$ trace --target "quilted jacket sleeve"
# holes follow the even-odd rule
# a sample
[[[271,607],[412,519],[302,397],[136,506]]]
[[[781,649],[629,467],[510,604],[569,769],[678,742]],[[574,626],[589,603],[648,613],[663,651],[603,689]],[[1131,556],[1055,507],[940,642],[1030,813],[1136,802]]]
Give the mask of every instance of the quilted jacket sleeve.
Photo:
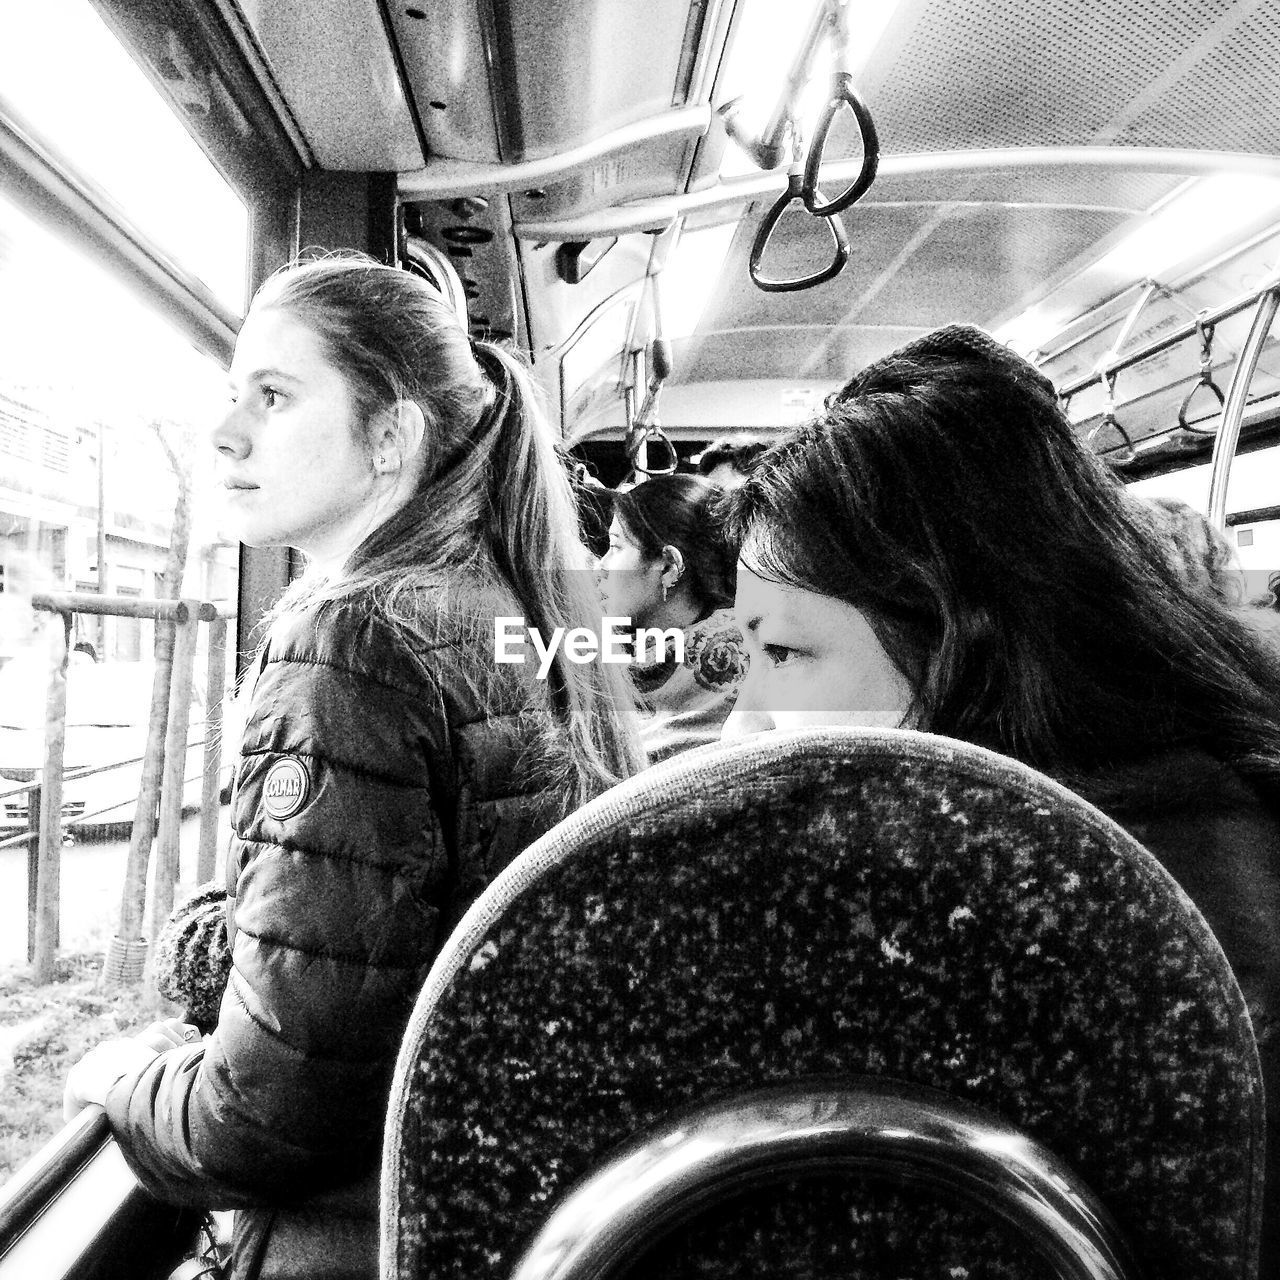
[[[332,632],[301,629],[271,641],[255,688],[233,804],[234,966],[215,1031],[201,1049],[173,1051],[115,1087],[107,1102],[113,1129],[135,1173],[162,1198],[219,1207],[294,1199],[349,1180],[376,1162],[391,1071],[407,1014],[438,946],[457,874],[455,790],[450,723],[438,664],[431,653],[398,653],[365,612],[364,618],[342,617]]]

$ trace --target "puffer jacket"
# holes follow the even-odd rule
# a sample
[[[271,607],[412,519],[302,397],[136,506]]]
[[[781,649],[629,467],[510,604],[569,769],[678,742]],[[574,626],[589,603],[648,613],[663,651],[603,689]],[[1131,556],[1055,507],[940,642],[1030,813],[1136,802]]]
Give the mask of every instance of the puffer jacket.
[[[1120,824],[1157,857],[1198,907],[1221,945],[1245,996],[1258,1044],[1263,1072],[1267,1119],[1261,1276],[1280,1276],[1280,818],[1268,808],[1254,788],[1233,769],[1194,747],[1177,748],[1105,774],[1069,780],[1069,784]]]
[[[396,1051],[417,993],[441,944],[472,900],[506,863],[563,815],[554,790],[543,790],[539,760],[553,759],[558,749],[547,693],[531,665],[494,663],[494,616],[521,613],[514,599],[492,589],[421,589],[419,637],[409,638],[364,596],[296,611],[275,625],[261,656],[239,760],[228,868],[232,972],[213,1034],[201,1045],[173,1050],[113,1086],[106,1106],[114,1133],[138,1179],[162,1200],[236,1210],[233,1275],[264,1280],[373,1277],[377,1269],[377,1179],[383,1123]]]

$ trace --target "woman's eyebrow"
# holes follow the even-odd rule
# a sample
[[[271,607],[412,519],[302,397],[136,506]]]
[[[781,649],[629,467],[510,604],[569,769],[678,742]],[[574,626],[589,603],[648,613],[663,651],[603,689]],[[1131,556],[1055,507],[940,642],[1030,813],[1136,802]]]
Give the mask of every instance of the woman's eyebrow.
[[[289,381],[295,383],[299,383],[301,379],[294,375],[279,369],[271,368],[260,368],[248,375],[248,381],[259,381],[264,379]]]

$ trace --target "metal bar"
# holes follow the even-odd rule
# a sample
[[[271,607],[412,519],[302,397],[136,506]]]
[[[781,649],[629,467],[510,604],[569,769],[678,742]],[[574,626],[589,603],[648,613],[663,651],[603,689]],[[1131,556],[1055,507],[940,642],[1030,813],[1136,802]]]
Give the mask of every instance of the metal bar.
[[[630,1271],[645,1249],[689,1216],[689,1207],[715,1205],[788,1176],[824,1174],[882,1177],[969,1205],[1013,1232],[1021,1247],[1041,1264],[1034,1273],[1062,1280],[1123,1280],[1136,1274],[1131,1250],[1103,1202],[1056,1154],[1020,1130],[960,1099],[884,1080],[865,1079],[848,1085],[802,1082],[771,1086],[686,1110],[625,1144],[555,1203],[511,1273],[513,1280],[593,1280]]]
[[[18,122],[18,116],[0,100],[0,176],[11,197],[30,208],[39,219],[71,235],[144,295],[146,301],[175,323],[196,346],[226,367],[230,361],[240,320],[218,302],[204,284],[151,244],[107,195],[90,182],[76,174],[38,141],[36,134]]]
[[[34,949],[32,961],[34,979],[38,986],[52,981],[59,938],[60,894],[60,858],[62,838],[62,781],[66,728],[66,680],[70,646],[71,616],[69,612],[60,615],[62,623],[61,652],[51,674],[47,697],[40,834],[37,871]]]
[[[1225,517],[1225,527],[1233,527],[1271,521],[1280,519],[1280,505],[1271,505],[1263,507],[1248,509],[1231,513]]]
[[[205,731],[199,837],[196,878],[197,885],[211,881],[215,873],[221,764],[222,708],[225,684],[227,623],[224,619],[216,618],[210,621],[208,633]]]
[[[1171,280],[1154,281],[1163,291],[1168,300],[1180,306],[1190,315],[1195,315],[1195,309],[1182,302],[1178,293],[1190,280],[1211,273],[1274,237],[1280,230],[1280,222],[1270,225],[1186,273]],[[1040,359],[1042,364],[1055,360],[1097,335],[1115,322],[1115,316],[1104,314],[1120,299],[1144,282],[1134,282],[1111,296],[1101,300],[1070,322],[1067,328],[1073,329],[1089,320],[1091,327],[1077,330],[1074,336],[1061,346],[1042,349]],[[1100,315],[1106,316],[1099,321],[1091,318]],[[1145,210],[1132,210],[1133,213],[1145,213]]]
[[[957,151],[881,156],[877,175],[885,177],[1032,169],[1093,168],[1200,176],[1221,172],[1246,173],[1280,178],[1280,156],[1173,149],[1121,147],[1047,147]],[[573,241],[659,229],[684,214],[729,209],[740,202],[776,196],[787,188],[784,169],[722,181],[703,190],[636,202],[565,218],[517,222],[512,229],[517,237],[530,240]],[[858,175],[861,158],[829,161],[821,165],[819,183],[846,184]],[[475,165],[463,165],[474,177],[467,194],[520,187],[518,182],[507,184],[502,179],[503,166],[489,166],[492,178],[481,174]],[[415,199],[412,186],[415,174],[401,177],[401,194]],[[432,192],[423,190],[416,198],[429,197]],[[539,163],[558,163],[557,158]]]
[[[1249,333],[1235,366],[1222,410],[1219,427],[1214,440],[1207,512],[1207,518],[1219,530],[1225,529],[1225,511],[1231,467],[1237,447],[1248,392],[1258,360],[1270,331],[1280,300],[1280,281],[1275,281],[1260,294]]]
[[[758,138],[748,135],[735,123],[736,101],[725,105],[720,109],[726,131],[731,141],[743,149],[761,169],[774,169],[784,158],[788,127],[793,122],[796,105],[810,77],[812,64],[831,19],[829,4],[825,0],[814,8],[810,21],[787,75],[783,88],[766,124]]]
[[[666,138],[684,135],[704,136],[710,127],[712,114],[709,105],[701,104],[672,110],[646,120],[632,123],[557,155],[513,164],[495,164],[439,159],[422,169],[399,174],[398,187],[401,198],[406,200],[443,199],[468,195],[516,192],[560,178],[578,169],[591,165],[605,156]]]
[[[1059,388],[1060,396],[1066,397],[1074,395],[1097,382],[1100,375],[1117,373],[1175,346],[1198,332],[1197,320],[1193,319],[1163,335],[1157,340],[1128,355],[1101,364],[1091,373]],[[1244,311],[1277,286],[1277,282],[1272,282],[1206,313],[1198,319],[1200,324],[1216,324],[1223,320]]]
[[[1142,283],[1142,292],[1127,315],[1110,350],[1102,362],[1103,366],[1119,357],[1134,329],[1140,316],[1152,298],[1160,289],[1159,283],[1149,279]]]
[[[70,1178],[110,1137],[110,1128],[103,1108],[95,1105],[87,1108],[54,1135],[36,1156],[24,1163],[0,1191],[0,1247],[7,1246],[26,1230],[51,1197],[64,1187]]]

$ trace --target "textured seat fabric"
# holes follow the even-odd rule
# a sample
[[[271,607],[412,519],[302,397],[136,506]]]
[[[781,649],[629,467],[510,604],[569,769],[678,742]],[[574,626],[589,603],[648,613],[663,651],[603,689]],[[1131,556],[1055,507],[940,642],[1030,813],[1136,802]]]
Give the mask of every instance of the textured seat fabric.
[[[1063,1158],[1103,1200],[1149,1273],[1173,1280],[1253,1277],[1260,1209],[1263,1109],[1256,1047],[1238,986],[1197,910],[1153,858],[1099,811],[1036,772],[980,748],[910,731],[813,730],[691,752],[618,787],[557,827],[513,863],[474,906],[443,951],[419,999],[398,1063],[384,1148],[381,1269],[386,1280],[508,1277],[555,1199],[613,1148],[675,1109],[752,1088],[811,1076],[876,1075],[942,1090],[1002,1116]],[[987,1215],[882,1182],[835,1175],[787,1181],[709,1208],[652,1249],[635,1270],[644,1276],[1038,1277],[1044,1267]]]

